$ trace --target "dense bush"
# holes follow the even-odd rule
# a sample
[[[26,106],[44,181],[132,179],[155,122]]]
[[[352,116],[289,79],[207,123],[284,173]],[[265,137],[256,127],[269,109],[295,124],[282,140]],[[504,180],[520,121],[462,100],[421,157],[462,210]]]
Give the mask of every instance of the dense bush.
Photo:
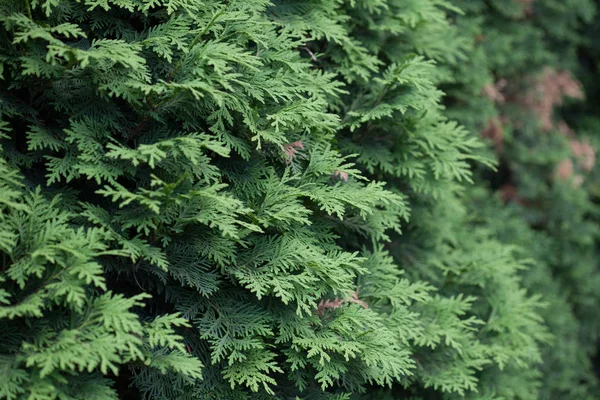
[[[597,261],[599,176],[594,167],[600,121],[596,110],[599,51],[595,38],[592,0],[482,1],[403,0],[311,1],[215,0],[7,0],[0,4],[0,335],[0,399],[456,399],[596,399],[600,393],[592,364],[600,328],[600,271]]]
[[[478,35],[478,44],[470,57],[470,66],[455,68],[460,83],[448,86],[453,96],[450,107],[451,114],[490,140],[500,162],[500,173],[492,178],[492,184],[506,205],[492,204],[483,195],[475,199],[474,207],[481,210],[501,241],[524,248],[526,254],[534,258],[534,264],[523,273],[525,286],[532,292],[542,294],[547,306],[541,314],[554,337],[544,353],[544,361],[540,368],[543,374],[540,398],[549,399],[576,398],[594,399],[600,393],[590,360],[597,351],[599,327],[597,315],[600,305],[598,251],[598,177],[595,166],[598,116],[594,109],[586,109],[583,99],[591,106],[597,102],[593,80],[597,73],[597,54],[590,53],[597,37],[583,25],[593,21],[596,4],[587,0],[566,2],[549,0],[515,4],[511,8],[504,2],[491,2],[485,5],[474,2],[456,2],[466,13],[458,23],[471,26]],[[482,76],[475,86],[472,76]],[[485,82],[482,71],[488,73]]]

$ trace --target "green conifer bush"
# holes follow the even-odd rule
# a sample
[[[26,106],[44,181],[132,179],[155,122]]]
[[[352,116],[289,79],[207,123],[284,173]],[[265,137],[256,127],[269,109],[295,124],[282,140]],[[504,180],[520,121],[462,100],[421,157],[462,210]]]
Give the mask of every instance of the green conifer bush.
[[[597,181],[592,158],[598,121],[581,102],[559,111],[564,95],[583,98],[583,90],[566,70],[592,81],[598,71],[589,66],[578,70],[581,51],[595,63],[600,57],[585,35],[595,4],[587,0],[522,2],[417,0],[273,0],[4,0],[0,10],[0,399],[234,399],[478,399],[483,400],[592,399],[599,393],[591,362],[598,338]],[[542,111],[536,94],[548,77],[561,79],[560,98]],[[488,147],[486,129],[496,119],[507,134]],[[501,178],[519,194],[509,198],[494,194]],[[570,175],[560,169],[569,159]]]
[[[542,388],[538,398],[551,399],[575,398],[596,399],[600,390],[590,359],[596,354],[599,330],[596,314],[600,304],[597,291],[600,268],[597,261],[598,235],[598,201],[595,159],[598,146],[596,123],[598,114],[588,106],[595,103],[594,77],[596,73],[593,49],[598,41],[589,23],[593,21],[598,4],[592,1],[562,2],[543,0],[528,2],[455,2],[465,13],[457,18],[458,26],[471,26],[476,44],[470,51],[470,62],[455,69],[455,82],[448,84],[450,114],[490,140],[499,160],[502,173],[492,178],[492,189],[499,192],[503,204],[480,193],[474,197],[474,210],[484,210],[484,216],[502,241],[525,248],[535,262],[523,274],[526,287],[531,291],[542,294],[548,306],[541,313],[554,338],[544,353]]]

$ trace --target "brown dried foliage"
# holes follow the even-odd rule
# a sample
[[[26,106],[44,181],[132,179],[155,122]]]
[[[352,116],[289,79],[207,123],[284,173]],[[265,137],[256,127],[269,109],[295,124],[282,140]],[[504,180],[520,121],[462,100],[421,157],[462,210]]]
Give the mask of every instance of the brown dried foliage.
[[[588,140],[578,140],[574,139],[570,141],[571,151],[577,161],[580,168],[588,172],[592,170],[595,164],[596,157],[596,153],[594,148],[590,144]]]
[[[333,177],[338,179],[344,182],[347,182],[349,178],[349,177],[348,173],[341,171],[337,170],[333,172]]]
[[[550,131],[554,126],[554,109],[562,104],[565,97],[580,99],[584,97],[583,91],[580,83],[572,78],[571,74],[567,71],[556,71],[551,68],[546,67],[543,72],[533,83],[531,89],[518,101],[525,107],[533,112],[541,122],[543,131]]]
[[[498,104],[502,104],[507,100],[502,92],[506,87],[508,85],[508,81],[505,79],[501,79],[493,84],[489,84],[485,85],[482,89],[482,93],[489,99],[493,102]]]
[[[357,304],[361,306],[366,309],[370,308],[365,301],[359,299],[359,289],[352,293],[350,298],[344,299],[340,299],[336,298],[332,300],[321,300],[318,305],[317,310],[316,310],[319,315],[323,316],[327,310],[334,310],[339,308],[347,303],[352,303]]]
[[[496,152],[500,153],[503,149],[503,140],[504,132],[503,125],[501,119],[497,118],[493,118],[488,121],[487,126],[482,130],[481,135],[484,138],[490,139],[494,144]]]
[[[302,141],[295,141],[297,142],[290,143],[283,146],[283,150],[286,157],[286,163],[291,163],[295,157],[297,152],[300,150],[304,149],[304,145]]]
[[[582,186],[585,177],[576,171],[590,172],[593,168],[596,160],[596,151],[586,139],[581,140],[576,137],[576,133],[562,120],[555,124],[554,113],[555,108],[561,105],[566,97],[578,99],[583,99],[584,95],[581,84],[573,78],[568,71],[557,71],[547,66],[538,77],[530,82],[530,89],[523,94],[507,95],[503,93],[508,85],[507,79],[502,79],[493,84],[488,84],[482,88],[482,94],[496,104],[513,103],[519,104],[533,113],[541,123],[543,131],[547,132],[556,129],[569,139],[572,156],[565,159],[557,164],[554,173],[555,179],[563,181],[571,181],[575,187]],[[506,122],[504,117],[490,119],[481,133],[482,137],[490,139],[494,143],[497,152],[501,152],[503,147],[504,126]],[[506,202],[511,201],[517,201],[521,203],[516,186],[508,184],[500,189],[502,199]],[[515,0],[529,8],[533,6],[534,0]],[[520,121],[513,121],[518,126]]]
[[[503,123],[503,117],[499,118],[493,118],[489,119],[485,128],[481,132],[481,137],[489,139],[494,143],[497,153],[501,152],[503,148],[503,138],[504,134]],[[485,85],[482,89],[482,94],[495,104],[502,104],[506,102],[506,98],[503,91],[508,85],[508,81],[505,79],[501,79],[496,82]]]
[[[576,165],[582,170],[589,173],[595,165],[596,155],[595,149],[591,146],[587,140],[570,139],[571,152],[573,156],[562,160],[557,166],[555,170],[555,176],[557,180],[565,181],[572,179],[574,187],[578,187],[582,185],[584,181],[584,176],[576,173]],[[573,158],[577,163],[574,163]]]
[[[596,151],[587,139],[578,139],[574,131],[567,125],[565,121],[560,121],[558,125],[559,131],[568,138],[572,157],[562,160],[557,166],[555,170],[555,177],[560,180],[564,181],[572,178],[574,186],[580,187],[584,180],[584,176],[575,173],[575,166],[586,172],[590,172],[594,167],[596,159]],[[572,161],[575,160],[576,164]]]

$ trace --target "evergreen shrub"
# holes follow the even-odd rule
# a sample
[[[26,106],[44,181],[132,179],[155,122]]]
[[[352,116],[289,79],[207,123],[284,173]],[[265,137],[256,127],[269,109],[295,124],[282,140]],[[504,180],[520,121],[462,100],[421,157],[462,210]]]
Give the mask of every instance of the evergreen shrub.
[[[592,363],[599,332],[598,175],[594,170],[597,120],[593,106],[564,98],[597,98],[598,51],[593,42],[592,0],[482,1],[406,0],[205,0],[3,0],[0,9],[0,399],[120,399],[478,399],[482,400],[595,399],[600,394]]]

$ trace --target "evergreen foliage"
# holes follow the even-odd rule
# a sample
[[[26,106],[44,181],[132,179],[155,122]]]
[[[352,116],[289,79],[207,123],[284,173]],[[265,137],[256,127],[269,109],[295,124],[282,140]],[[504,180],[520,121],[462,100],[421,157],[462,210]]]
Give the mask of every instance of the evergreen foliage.
[[[597,287],[600,277],[597,259],[598,227],[598,199],[595,154],[598,147],[597,124],[598,114],[584,105],[595,103],[593,78],[597,73],[597,55],[589,51],[597,38],[583,27],[593,21],[598,4],[592,1],[559,2],[548,1],[518,2],[509,7],[503,2],[476,5],[472,2],[455,2],[467,13],[459,18],[458,25],[468,25],[479,36],[469,58],[474,61],[457,69],[454,75],[461,84],[448,85],[453,97],[449,112],[490,139],[501,163],[502,175],[494,178],[492,187],[499,192],[505,204],[487,199],[481,193],[473,197],[475,209],[484,210],[482,215],[503,242],[522,246],[536,262],[523,273],[526,288],[543,295],[548,306],[541,314],[555,337],[544,353],[542,388],[539,397],[546,399],[596,399],[600,389],[590,360],[597,352],[599,328],[596,316],[600,303]],[[471,77],[481,75],[481,80],[475,84]],[[499,50],[501,45],[510,46],[510,51]]]
[[[581,87],[563,69],[579,75],[590,98],[598,98],[594,82],[600,53],[583,28],[594,32],[592,0],[484,1],[402,0],[273,0],[5,0],[0,5],[0,399],[357,399],[595,399],[600,392],[591,364],[599,335],[600,273],[597,262],[599,176],[593,168],[599,121],[590,107],[574,102],[559,110],[564,97],[584,97]],[[490,121],[502,121],[502,141],[489,133]],[[548,80],[563,82],[559,88],[543,86]],[[489,147],[479,134],[494,139]],[[509,185],[519,194],[506,196]]]

